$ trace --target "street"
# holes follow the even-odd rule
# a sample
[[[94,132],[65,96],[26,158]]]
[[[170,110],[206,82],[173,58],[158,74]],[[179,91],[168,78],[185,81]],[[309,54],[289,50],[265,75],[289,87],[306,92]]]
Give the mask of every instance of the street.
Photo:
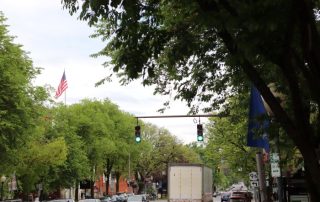
[[[221,196],[219,195],[220,196],[213,197],[213,202],[221,202]]]
[[[213,202],[221,202],[221,197],[219,196],[215,197],[213,197]],[[154,201],[155,202],[167,202],[167,200],[160,200],[162,199]]]

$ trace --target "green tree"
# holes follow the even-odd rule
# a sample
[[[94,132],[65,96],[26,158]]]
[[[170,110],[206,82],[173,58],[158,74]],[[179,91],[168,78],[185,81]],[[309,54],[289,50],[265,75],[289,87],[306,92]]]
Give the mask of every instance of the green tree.
[[[66,160],[67,156],[67,147],[65,142],[63,138],[59,138],[51,140],[41,138],[40,140],[36,139],[27,143],[18,153],[21,160],[18,165],[16,169],[16,174],[22,186],[22,190],[26,198],[31,191],[35,191],[35,185],[42,183],[43,187],[47,187],[48,180],[50,172],[50,169],[53,169],[64,164]]]
[[[248,173],[256,169],[255,153],[257,152],[257,149],[247,147],[246,145],[248,122],[248,109],[243,106],[249,106],[249,94],[247,93],[236,95],[229,99],[227,108],[228,112],[228,116],[219,118],[211,118],[207,126],[207,136],[209,136],[209,140],[204,153],[204,158],[207,163],[211,164],[215,171],[214,180],[221,187],[225,187],[227,185],[225,179],[231,183],[233,183],[236,179],[240,179],[245,182],[248,182]],[[280,138],[277,144],[281,151],[282,167],[284,173],[290,167],[297,168],[299,163],[301,163],[301,156],[293,144],[281,130],[280,133]],[[275,138],[279,133],[279,129],[278,124],[271,122],[268,131],[270,141],[269,142],[272,151],[273,153],[277,145],[275,145]],[[234,175],[230,175],[230,173],[234,173]]]
[[[33,67],[33,63],[25,51],[23,51],[22,46],[17,44],[13,43],[14,37],[8,35],[7,26],[5,23],[5,18],[0,11],[0,154],[1,166],[0,164],[1,175],[10,176],[15,173],[19,182],[19,191],[24,191],[26,195],[29,191],[33,191],[36,184],[44,181],[48,174],[51,168],[60,165],[64,162],[66,151],[66,146],[62,139],[46,139],[45,132],[46,123],[45,119],[47,110],[44,103],[48,101],[48,94],[43,87],[37,87],[32,85],[32,79],[41,71]]]
[[[49,193],[53,191],[60,191],[60,189],[73,187],[77,185],[79,181],[87,178],[90,174],[92,170],[89,163],[88,156],[85,149],[86,149],[84,141],[77,134],[76,128],[74,122],[78,118],[76,114],[71,111],[69,107],[61,105],[59,105],[50,110],[50,126],[46,134],[47,138],[52,139],[63,138],[67,147],[67,156],[65,162],[61,165],[57,167],[53,167],[50,171],[50,175],[48,177],[48,186],[47,190]]]
[[[82,100],[81,102],[70,106],[67,108],[62,105],[60,118],[62,121],[67,117],[65,116],[69,117],[67,122],[65,123],[67,128],[71,129],[73,130],[77,138],[75,139],[79,139],[81,143],[81,148],[82,153],[86,160],[87,164],[86,174],[72,179],[77,181],[77,183],[81,180],[89,180],[93,182],[95,181],[97,177],[103,173],[105,154],[110,153],[109,146],[113,147],[113,143],[111,137],[114,131],[112,119],[108,116],[107,111],[110,107],[109,102],[103,102],[87,100]],[[91,183],[91,195],[93,195],[94,187],[94,183]],[[68,176],[73,177],[73,174]],[[63,169],[63,173],[65,173]]]
[[[34,69],[32,62],[20,45],[13,43],[14,37],[9,36],[7,28],[5,24],[5,18],[0,11],[0,154],[0,161],[2,162],[0,166],[1,174],[9,174],[16,168],[12,168],[16,165],[16,159],[14,154],[17,149],[21,148],[32,134],[40,114],[37,107],[41,105],[42,97],[42,89],[33,86],[31,81],[39,71],[35,68]]]
[[[114,1],[106,2],[95,0],[85,0],[80,7],[77,0],[63,0],[63,4],[72,14],[81,8],[80,19],[88,21],[90,25],[97,25],[97,31],[94,36],[100,36],[108,45],[95,56],[106,55],[111,56],[112,70],[118,72],[125,82],[142,76],[144,85],[156,84],[156,92],[163,94],[169,94],[172,89],[177,91],[176,99],[185,99],[191,105],[193,101],[208,102],[213,108],[224,102],[228,94],[236,91],[243,90],[247,78],[256,86],[271,109],[277,121],[299,149],[303,155],[306,169],[306,175],[313,201],[320,201],[320,170],[318,150],[320,139],[319,133],[320,75],[319,23],[315,14],[319,9],[319,1],[293,1],[283,0],[275,2],[270,0],[246,1],[228,1],[192,0],[169,1],[165,0],[131,1]],[[276,90],[282,92],[288,96],[286,105],[282,106],[267,85],[271,83],[275,84]]]
[[[135,119],[129,114],[122,111],[114,104],[108,100],[101,101],[93,100],[82,100],[81,102],[70,106],[62,106],[58,108],[56,120],[60,122],[55,124],[55,128],[66,134],[67,138],[73,137],[72,141],[80,141],[79,144],[72,144],[70,147],[75,149],[75,153],[70,156],[70,164],[66,168],[61,170],[59,173],[69,175],[61,179],[67,180],[71,183],[75,183],[75,180],[81,180],[85,179],[94,181],[104,173],[107,176],[111,176],[110,175],[113,170],[118,178],[123,174],[127,173],[126,165],[128,161],[129,154],[133,151],[135,147],[133,135],[134,123]],[[86,168],[86,172],[80,172],[83,174],[75,175],[71,173],[77,173],[77,168],[72,165],[79,165],[82,169]],[[77,155],[84,158],[82,163],[76,163],[74,159]],[[109,177],[107,178],[106,185],[106,193],[108,194]],[[92,182],[91,195],[93,195],[94,187]],[[75,148],[76,145],[80,147]]]

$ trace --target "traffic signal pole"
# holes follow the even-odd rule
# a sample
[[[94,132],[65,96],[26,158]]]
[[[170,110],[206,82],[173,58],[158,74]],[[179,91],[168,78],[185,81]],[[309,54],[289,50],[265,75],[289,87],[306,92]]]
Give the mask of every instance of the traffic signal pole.
[[[195,117],[199,118],[199,121],[197,125],[197,141],[201,142],[204,140],[203,135],[203,128],[201,123],[200,125],[200,117],[223,117],[222,115],[216,114],[200,114],[196,115],[166,115],[148,116],[138,116],[134,117],[137,119],[137,124],[135,128],[135,137],[136,137],[135,141],[138,143],[142,142],[141,141],[139,121],[138,121],[139,119],[152,118],[178,118]]]
[[[199,115],[164,115],[148,116],[136,116],[135,118],[139,119],[140,117],[140,119],[145,118],[179,118],[194,117],[198,117],[196,118],[201,117],[224,117],[223,115],[215,114],[201,114]]]

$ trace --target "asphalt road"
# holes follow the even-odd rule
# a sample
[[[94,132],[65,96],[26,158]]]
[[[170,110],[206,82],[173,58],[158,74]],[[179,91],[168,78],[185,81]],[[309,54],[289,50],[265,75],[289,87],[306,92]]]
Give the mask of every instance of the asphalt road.
[[[221,202],[221,196],[219,195],[220,196],[213,197],[213,201],[216,202]]]
[[[213,197],[213,202],[221,202],[221,200],[220,196],[216,196],[218,197]],[[160,200],[152,201],[153,202],[167,202],[167,200],[163,200],[159,199]],[[150,200],[150,202],[151,202],[151,201]]]
[[[213,202],[221,202],[221,197],[219,196],[215,197],[213,197]],[[160,200],[150,201],[151,202],[167,202],[167,200],[166,200],[158,199]]]
[[[213,197],[213,202],[221,202],[221,196],[216,196],[218,197]],[[167,200],[160,200],[162,199],[154,201],[155,202],[167,202]],[[254,202],[254,200],[251,201]]]

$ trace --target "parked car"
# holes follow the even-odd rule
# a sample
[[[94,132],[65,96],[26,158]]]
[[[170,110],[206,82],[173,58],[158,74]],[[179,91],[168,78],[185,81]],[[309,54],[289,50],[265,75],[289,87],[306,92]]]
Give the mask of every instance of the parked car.
[[[133,196],[129,196],[127,200],[127,202],[147,202],[147,200],[146,195],[131,195]]]
[[[246,202],[246,199],[242,197],[230,197],[230,200],[228,201],[233,202]]]
[[[48,201],[46,202],[76,202],[72,199],[57,199]]]
[[[221,195],[221,202],[229,202],[230,200],[231,193],[227,192],[223,193]]]
[[[235,191],[237,192],[232,192],[232,193],[230,197],[230,202],[251,202],[252,197],[250,193],[249,192],[239,191]]]
[[[249,202],[245,196],[243,195],[233,195],[235,196],[230,196],[230,202]]]
[[[100,199],[81,199],[83,200],[79,200],[79,202],[101,202]]]
[[[126,193],[117,193],[117,195],[118,199],[117,197],[118,202],[126,202],[127,201],[127,197]]]
[[[112,202],[111,197],[107,196],[103,196],[105,197],[101,197],[100,200],[102,202]]]
[[[118,200],[118,196],[117,195],[113,195],[111,198],[111,201],[114,202],[120,202]]]

